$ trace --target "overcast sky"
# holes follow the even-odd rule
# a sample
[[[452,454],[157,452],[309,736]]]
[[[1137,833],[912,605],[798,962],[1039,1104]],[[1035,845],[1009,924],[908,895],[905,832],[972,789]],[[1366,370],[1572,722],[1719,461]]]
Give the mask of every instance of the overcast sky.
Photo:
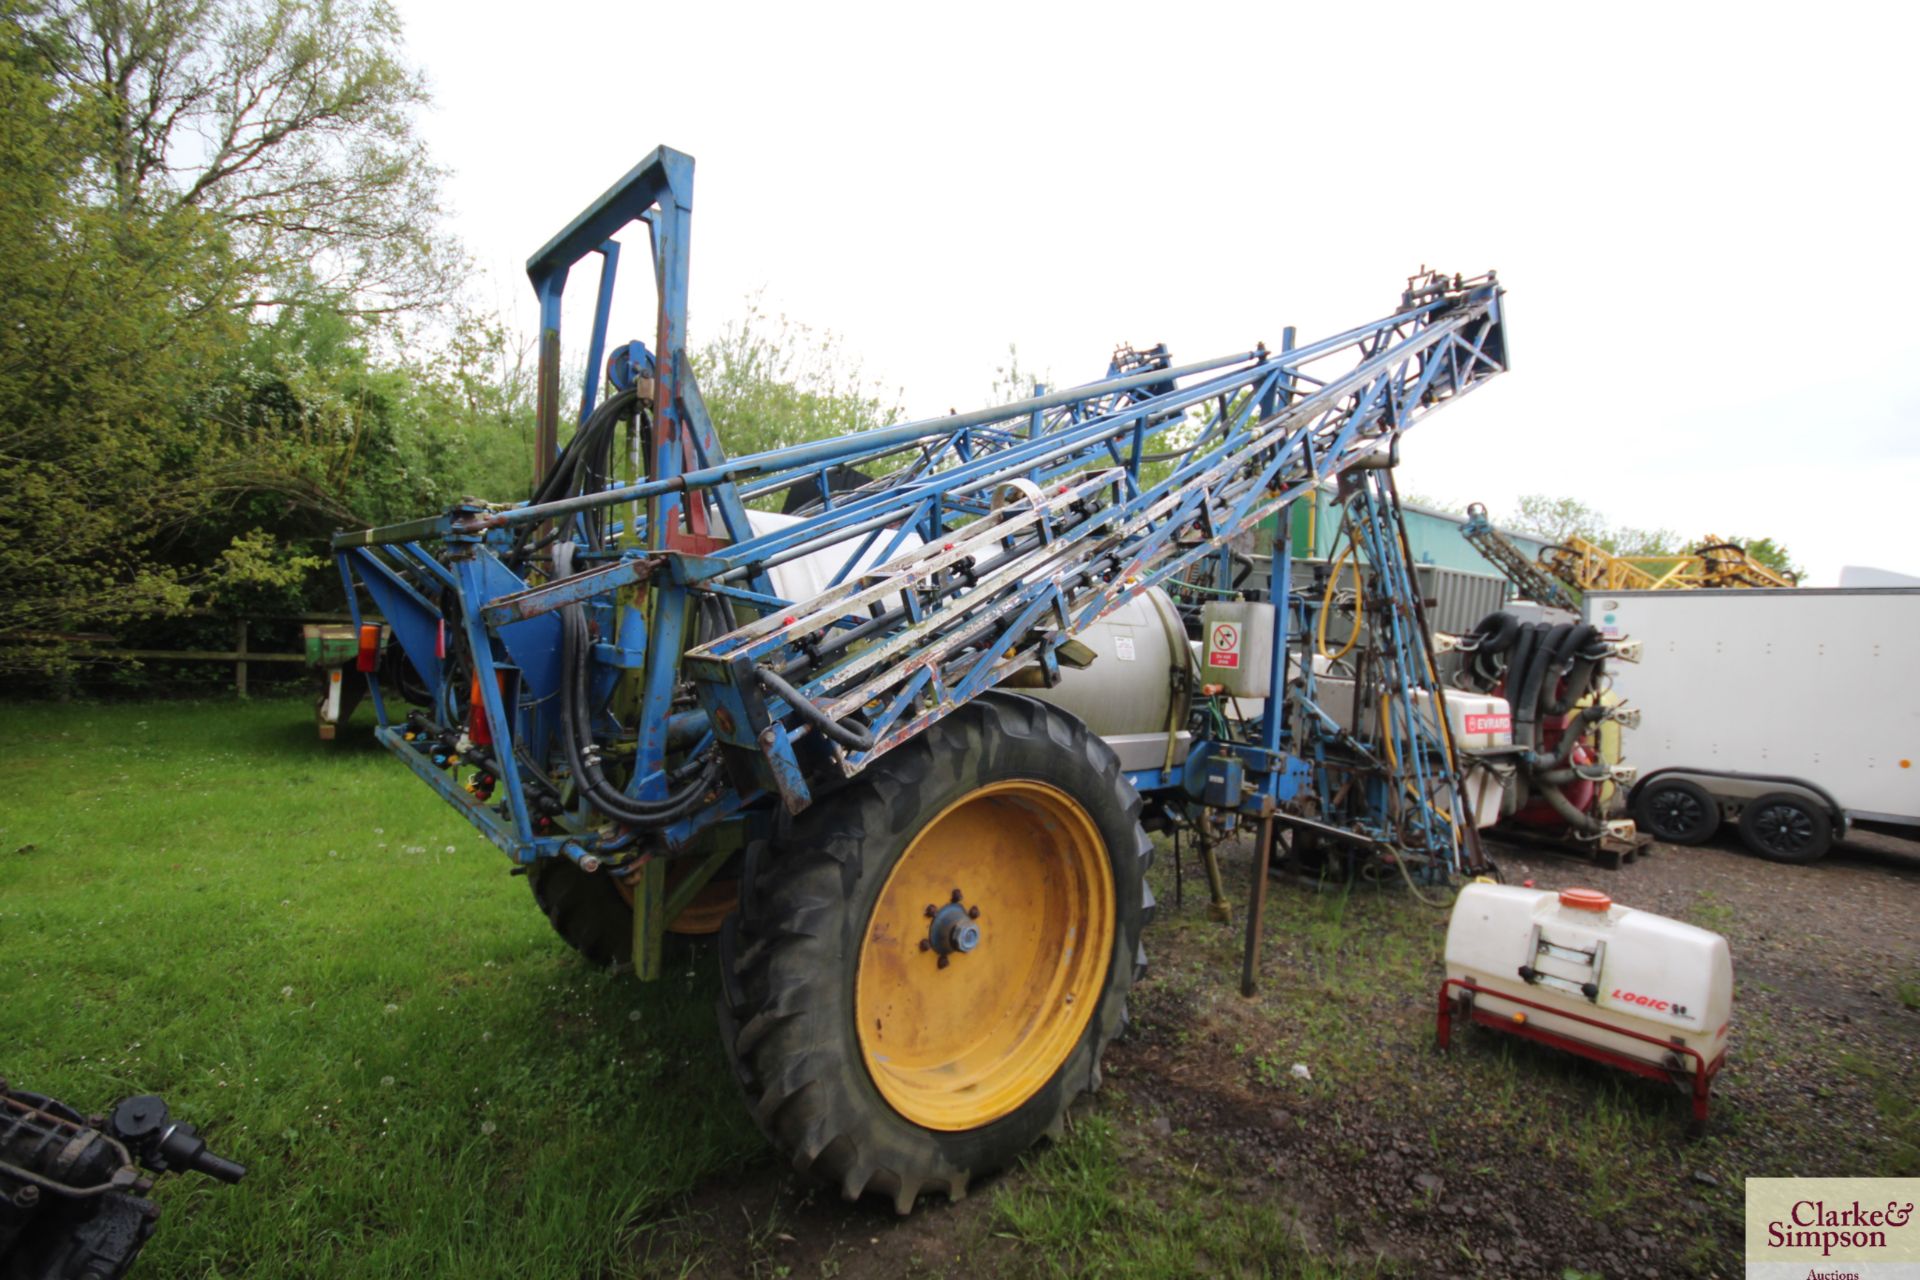
[[[437,98],[425,130],[436,157],[451,169],[455,224],[486,274],[478,288],[533,331],[524,259],[658,142],[697,157],[691,285],[693,344],[762,293],[765,307],[829,330],[916,415],[981,405],[1011,342],[1025,365],[1073,382],[1099,375],[1114,344],[1167,342],[1181,361],[1246,349],[1295,323],[1304,340],[1390,312],[1407,275],[1424,264],[1468,274],[1495,267],[1507,287],[1512,371],[1408,435],[1401,488],[1455,503],[1483,500],[1499,515],[1523,492],[1575,495],[1623,524],[1781,540],[1822,585],[1851,563],[1920,573],[1911,509],[1920,502],[1920,322],[1916,322],[1916,6],[1451,5],[890,5],[871,8],[549,0],[537,5],[399,0],[411,51]],[[654,336],[639,270],[615,336]],[[569,302],[589,302],[593,272],[577,271]]]

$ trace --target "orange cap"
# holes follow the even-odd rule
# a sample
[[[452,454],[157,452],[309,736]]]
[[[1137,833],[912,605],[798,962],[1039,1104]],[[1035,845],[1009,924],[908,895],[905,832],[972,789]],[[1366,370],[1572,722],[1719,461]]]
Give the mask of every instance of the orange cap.
[[[1611,908],[1612,902],[1609,896],[1599,891],[1585,888],[1572,888],[1559,891],[1559,901],[1561,905],[1573,909],[1604,912]]]

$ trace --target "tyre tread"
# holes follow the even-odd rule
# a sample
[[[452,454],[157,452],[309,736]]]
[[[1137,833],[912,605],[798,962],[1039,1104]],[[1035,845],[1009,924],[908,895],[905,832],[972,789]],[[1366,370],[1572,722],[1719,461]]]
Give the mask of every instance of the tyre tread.
[[[757,1125],[797,1168],[835,1185],[847,1200],[878,1195],[904,1215],[924,1192],[963,1198],[973,1177],[993,1171],[1004,1159],[963,1164],[947,1159],[936,1141],[905,1141],[873,1115],[864,1114],[825,1078],[865,1068],[856,1060],[850,1063],[805,1015],[816,1001],[823,974],[834,972],[832,942],[862,872],[862,850],[871,833],[878,838],[904,838],[922,819],[920,800],[931,780],[962,784],[967,767],[990,771],[1004,739],[1046,740],[1111,779],[1116,805],[1132,828],[1142,894],[1154,847],[1138,823],[1143,804],[1107,744],[1074,718],[1031,699],[990,693],[883,757],[796,826],[814,828],[781,855],[757,858],[741,910],[721,932],[722,993],[718,1015],[727,1053]],[[1081,1092],[1100,1088],[1100,1055],[1127,1023],[1127,991],[1143,964],[1137,961],[1102,1001],[1089,1037],[1064,1064],[1044,1135],[1057,1134],[1070,1104]],[[978,733],[977,753],[934,750],[932,739]],[[1121,913],[1125,945],[1143,958],[1138,939],[1142,910]]]

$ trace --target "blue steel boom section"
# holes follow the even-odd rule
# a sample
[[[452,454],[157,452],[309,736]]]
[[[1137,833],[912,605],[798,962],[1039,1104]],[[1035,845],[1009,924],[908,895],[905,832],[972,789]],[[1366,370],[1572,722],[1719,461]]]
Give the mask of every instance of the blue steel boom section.
[[[788,743],[813,725],[794,726],[780,703],[760,703],[752,693],[757,671],[771,663],[836,722],[867,710],[869,746],[832,744],[840,768],[849,775],[1022,665],[1054,666],[1056,647],[1107,611],[1224,548],[1234,535],[1382,448],[1430,408],[1474,386],[1501,367],[1484,340],[1498,328],[1491,282],[1411,291],[1394,317],[1294,352],[1252,352],[1182,388],[1067,420],[1039,438],[972,448],[918,481],[854,501],[799,530],[754,539],[687,569],[721,582],[802,538],[808,545],[882,519],[925,527],[932,504],[991,493],[1006,499],[971,522],[834,588],[790,613],[772,614],[687,655],[710,709],[730,712],[729,745],[762,751],[791,808],[805,805],[804,781],[792,780]],[[1190,422],[1202,410],[1198,445],[1161,481],[1142,489],[1139,464],[1147,443],[1173,422]],[[881,609],[898,614],[902,623],[878,642],[841,662],[814,661],[809,650],[839,626],[860,627]],[[1345,355],[1353,366],[1324,376],[1312,371]]]
[[[425,686],[426,713],[395,721],[373,683],[379,738],[519,862],[550,856],[625,865],[643,852],[692,852],[701,833],[777,798],[793,812],[808,806],[831,773],[849,775],[1019,669],[1034,667],[1051,683],[1073,635],[1130,598],[1227,549],[1232,537],[1355,466],[1380,466],[1406,428],[1505,369],[1500,287],[1493,277],[1415,276],[1391,315],[1304,346],[1251,350],[1175,368],[1163,350],[1122,353],[1100,380],[1006,405],[727,459],[685,356],[685,313],[692,159],[659,149],[529,262],[543,310],[542,414],[555,413],[559,301],[571,265],[596,252],[603,261],[592,348],[598,363],[622,227],[639,220],[649,229],[659,312],[650,402],[643,377],[626,394],[647,418],[645,474],[561,499],[505,507],[469,501],[438,517],[337,537],[334,544],[355,614],[358,582],[380,608]],[[1242,758],[1250,784],[1238,810],[1268,816],[1312,785],[1309,760],[1289,752],[1286,698],[1269,698],[1257,741],[1210,747]],[[693,801],[653,823],[614,822],[577,795],[563,812],[542,813],[532,798],[564,795],[578,764],[618,758],[626,776],[619,789],[635,806],[665,806],[696,761],[711,762]],[[593,746],[573,768],[561,751],[569,655],[582,647]],[[840,558],[826,591],[796,601],[776,594],[769,571],[826,549]],[[757,529],[749,508],[804,486],[819,494],[801,520]],[[1282,619],[1293,617],[1284,547],[1273,557],[1272,596]],[[448,776],[448,762],[479,766],[493,781],[478,792]],[[1181,787],[1178,769],[1134,775],[1143,792]],[[730,630],[686,638],[717,601]],[[589,365],[581,421],[594,412],[599,369]],[[1276,690],[1286,687],[1285,644],[1275,644]],[[567,548],[542,565],[526,547]],[[840,480],[861,465],[885,474]],[[1410,704],[1397,721],[1418,734]]]

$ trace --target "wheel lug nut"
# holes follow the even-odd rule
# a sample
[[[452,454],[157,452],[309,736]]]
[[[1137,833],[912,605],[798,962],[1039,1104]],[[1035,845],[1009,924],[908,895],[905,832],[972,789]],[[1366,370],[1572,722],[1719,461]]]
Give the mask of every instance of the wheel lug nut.
[[[933,904],[927,904],[924,910],[924,915],[928,918],[934,917],[937,913],[937,907]]]
[[[967,914],[970,919],[978,919],[980,915],[980,908],[976,905],[968,908]]]
[[[930,940],[923,938],[919,940],[919,950],[924,951],[930,950],[932,945]]]
[[[938,957],[937,967],[943,969],[949,966],[949,957],[943,954]]]
[[[963,897],[962,890],[956,887],[952,890],[951,899],[952,903],[958,903],[962,901]]]

